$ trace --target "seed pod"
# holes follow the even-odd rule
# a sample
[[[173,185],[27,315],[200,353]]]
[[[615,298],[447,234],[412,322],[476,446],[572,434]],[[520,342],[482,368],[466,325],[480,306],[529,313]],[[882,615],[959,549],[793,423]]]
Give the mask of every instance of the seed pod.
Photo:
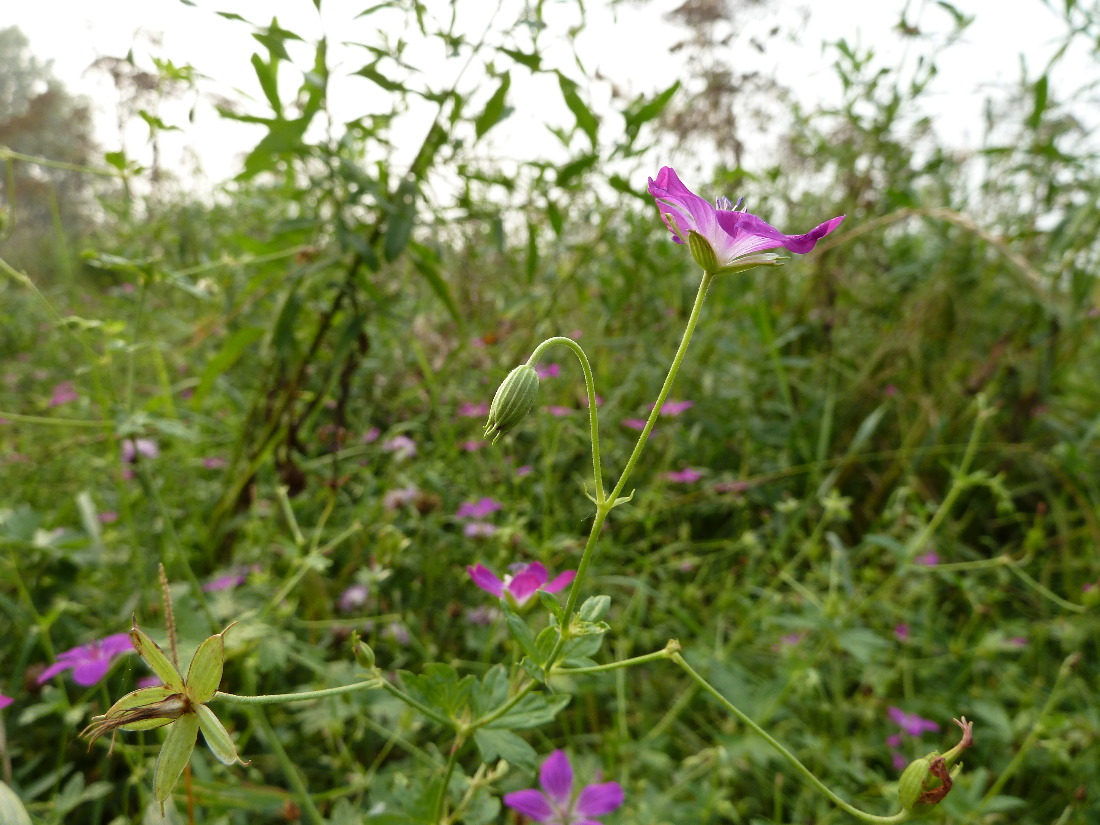
[[[920,799],[923,789],[923,784],[929,775],[930,757],[926,756],[913,761],[905,768],[898,782],[898,790],[899,800],[903,808],[907,811],[913,811]]]
[[[538,375],[532,366],[526,364],[513,369],[498,388],[491,405],[485,429],[485,436],[495,442],[498,438],[518,425],[531,411],[537,399],[539,384]]]

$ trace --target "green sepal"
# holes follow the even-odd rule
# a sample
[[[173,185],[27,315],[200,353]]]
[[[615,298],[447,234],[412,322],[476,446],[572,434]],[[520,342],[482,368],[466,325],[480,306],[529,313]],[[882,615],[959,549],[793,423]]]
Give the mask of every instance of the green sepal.
[[[184,682],[178,671],[161,648],[145,633],[134,623],[129,634],[133,646],[135,650],[161,680],[166,688],[170,688],[172,693],[184,693]]]
[[[195,709],[206,745],[217,759],[225,765],[229,766],[235,763],[245,764],[240,758],[230,735],[215,714],[205,705],[198,705]]]
[[[719,263],[715,252],[709,241],[699,233],[693,230],[688,235],[688,245],[693,258],[704,271],[714,272],[718,269]]]
[[[180,717],[171,727],[158,755],[154,778],[154,798],[162,805],[169,796],[184,768],[188,763],[196,742],[199,729],[199,717],[194,713],[187,713]]]
[[[225,655],[223,638],[226,631],[222,633],[212,636],[205,640],[196,651],[189,665],[186,682],[187,694],[194,703],[202,704],[211,700],[220,685]]]

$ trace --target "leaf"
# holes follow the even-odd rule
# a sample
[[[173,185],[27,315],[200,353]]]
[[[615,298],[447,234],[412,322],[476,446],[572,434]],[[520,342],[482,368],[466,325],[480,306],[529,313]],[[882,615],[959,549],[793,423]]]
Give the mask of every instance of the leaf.
[[[531,745],[510,730],[501,730],[478,729],[473,736],[483,762],[489,763],[498,758],[505,759],[509,764],[527,771],[534,772],[537,766],[537,755]]]
[[[243,327],[229,337],[216,355],[206,364],[191,400],[192,408],[199,408],[218,377],[228,370],[252,347],[253,343],[263,335],[264,330],[259,327]]]
[[[476,715],[482,715],[502,704],[507,699],[509,682],[507,672],[503,665],[497,663],[482,678],[473,691],[471,706]]]
[[[532,693],[525,696],[507,713],[489,723],[486,728],[499,729],[520,730],[540,727],[553,721],[557,714],[568,705],[572,697],[567,694],[555,694],[550,696],[539,693]]]
[[[578,612],[580,619],[584,622],[601,622],[606,616],[610,608],[611,600],[609,596],[605,595],[598,595],[587,598]]]
[[[283,109],[279,97],[276,71],[273,65],[266,63],[258,53],[254,53],[251,58],[251,62],[257,75],[261,88],[271,107],[278,117],[282,117]]]
[[[505,607],[506,612],[505,617],[509,632],[524,653],[534,661],[538,663],[538,655],[533,634],[523,619],[518,615]]]
[[[598,120],[593,114],[580,97],[577,91],[577,84],[558,72],[559,85],[564,101],[576,119],[576,125],[587,136],[592,147],[596,148],[597,142]]]
[[[580,176],[594,165],[599,159],[598,154],[588,154],[569,163],[559,169],[556,178],[556,184],[561,187],[566,188],[572,180]]]
[[[0,823],[7,825],[31,825],[31,820],[21,800],[9,786],[0,780]]]
[[[666,89],[647,101],[642,95],[636,98],[623,114],[626,122],[626,131],[632,140],[636,137],[642,125],[658,117],[672,99],[680,86],[680,81],[676,81]]]
[[[506,73],[502,76],[500,85],[490,98],[481,114],[474,121],[476,138],[479,139],[506,116],[511,111],[506,109],[506,99],[511,81],[510,73]]]
[[[391,80],[375,68],[376,62],[362,67],[352,74],[367,78],[387,91],[396,92],[408,92],[407,87],[396,81]]]
[[[532,53],[528,53],[506,48],[498,49],[510,57],[518,63],[525,66],[535,73],[541,70],[541,54],[537,52]]]
[[[867,664],[873,661],[877,653],[890,649],[892,645],[869,628],[854,628],[841,632],[838,636],[838,645],[862,664]]]
[[[1041,125],[1044,112],[1046,109],[1048,101],[1049,83],[1048,76],[1045,74],[1035,82],[1033,110],[1028,119],[1027,124],[1030,129],[1035,130]]]
[[[406,179],[399,185],[391,203],[383,247],[383,257],[388,262],[394,261],[405,249],[409,241],[415,221],[417,188],[414,180]]]

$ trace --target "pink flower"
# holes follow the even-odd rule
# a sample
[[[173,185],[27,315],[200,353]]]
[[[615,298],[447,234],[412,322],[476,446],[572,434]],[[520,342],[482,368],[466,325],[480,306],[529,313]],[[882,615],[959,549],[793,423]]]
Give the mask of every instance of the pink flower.
[[[516,468],[515,473],[515,477],[520,478],[524,477],[532,473],[532,467],[529,465],[522,465]]]
[[[415,442],[409,437],[402,435],[398,435],[382,443],[381,448],[385,451],[393,454],[395,458],[402,460],[411,458],[417,456],[417,448]]]
[[[471,502],[465,502],[461,504],[456,512],[456,518],[469,518],[480,519],[504,508],[503,504],[489,497],[483,497],[477,501]]]
[[[940,560],[938,554],[934,551],[930,551],[926,553],[915,557],[913,561],[917,564],[925,566],[934,566],[938,564]]]
[[[1007,640],[1007,644],[1012,647],[1022,648],[1028,646],[1028,639],[1025,637],[1012,637]]]
[[[369,595],[368,587],[364,584],[353,584],[346,588],[340,596],[338,600],[339,609],[343,612],[351,612],[365,604]]]
[[[462,402],[459,407],[458,414],[461,417],[466,417],[481,418],[487,416],[489,411],[489,404],[485,402]]]
[[[465,525],[463,532],[466,537],[475,538],[488,538],[495,534],[497,527],[491,523],[479,521],[471,521]]]
[[[661,409],[660,415],[664,416],[673,417],[677,416],[694,406],[694,402],[689,400],[681,401],[676,401],[666,400]],[[651,411],[655,405],[651,405],[650,407]]]
[[[111,511],[102,511],[98,513],[98,519],[101,524],[110,524],[118,521],[118,512]]]
[[[204,584],[201,589],[205,592],[218,592],[234,588],[244,583],[247,579],[248,574],[253,571],[256,567],[240,566],[232,572],[214,579]]]
[[[621,421],[623,426],[636,431],[642,431],[647,423],[645,419],[628,418]],[[652,435],[654,431],[652,429],[650,435]]]
[[[904,623],[898,623],[894,629],[894,634],[898,641],[903,642],[908,641],[910,634],[910,629],[908,624]]]
[[[889,706],[888,715],[892,721],[900,727],[904,733],[917,738],[925,732],[939,732],[940,726],[933,721],[925,719],[916,714],[907,713],[894,706]]]
[[[572,582],[576,574],[573,570],[563,572],[547,584],[548,575],[545,567],[540,561],[527,564],[520,563],[511,566],[512,573],[506,575],[502,581],[492,571],[480,564],[467,567],[467,571],[471,579],[479,588],[500,598],[506,595],[518,606],[523,606],[539,589],[551,593],[559,592]]]
[[[474,452],[479,450],[488,445],[488,442],[483,440],[467,440],[461,444],[461,449],[467,452]]]
[[[542,790],[531,789],[508,793],[502,798],[506,805],[538,822],[550,825],[600,825],[592,818],[614,811],[622,805],[624,795],[621,786],[616,782],[593,784],[574,790],[574,774],[567,756],[562,750],[556,750],[542,763],[538,780]]]
[[[361,443],[372,443],[379,438],[380,432],[377,427],[372,427],[367,431],[365,432],[361,438]]]
[[[6,708],[11,705],[14,701],[14,699],[5,695],[0,694],[0,709]]]
[[[139,678],[136,683],[138,688],[158,687],[163,684],[161,679],[155,675],[150,675]]]
[[[218,456],[211,456],[202,458],[202,466],[206,469],[217,469],[224,468],[228,462],[224,457]]]
[[[56,662],[45,669],[37,679],[39,685],[43,684],[54,676],[66,670],[72,670],[73,679],[78,685],[91,686],[100,681],[107,672],[113,659],[122,654],[133,650],[128,633],[120,633],[73,648],[58,655]]]
[[[693,483],[699,480],[703,476],[700,472],[691,468],[686,468],[679,471],[670,471],[663,474],[663,477],[670,482],[679,483]]]
[[[571,408],[557,405],[549,405],[544,408],[547,412],[556,417],[563,417],[569,415],[574,411]]]
[[[49,408],[77,400],[79,397],[75,390],[73,382],[69,381],[65,381],[55,385],[52,389],[51,397],[48,403]]]
[[[556,363],[552,363],[545,365],[538,365],[534,368],[539,379],[545,379],[559,376],[561,371],[560,365]]]
[[[121,447],[121,453],[122,461],[130,464],[135,463],[139,455],[145,458],[154,459],[159,457],[159,449],[155,441],[151,439],[137,438],[139,439],[127,439],[122,442]]]
[[[809,253],[821,238],[835,230],[845,216],[835,217],[802,235],[786,235],[752,214],[741,211],[725,197],[718,197],[714,206],[688,189],[670,167],[662,167],[655,180],[649,179],[649,192],[656,200],[662,219],[677,244],[690,244],[691,235],[697,236],[691,251],[700,266],[714,274],[743,271],[761,265],[779,265],[784,261],[781,256],[765,251],[781,247],[798,254]]]
[[[414,486],[410,486],[405,488],[397,488],[386,492],[383,496],[383,505],[386,510],[393,511],[398,509],[403,506],[413,503],[416,499],[420,492],[418,488]]]

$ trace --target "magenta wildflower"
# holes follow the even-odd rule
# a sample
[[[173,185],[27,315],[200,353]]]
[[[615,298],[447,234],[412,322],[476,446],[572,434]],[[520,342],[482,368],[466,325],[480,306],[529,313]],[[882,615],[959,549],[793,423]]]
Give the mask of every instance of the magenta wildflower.
[[[662,167],[655,180],[649,179],[649,192],[657,202],[661,217],[676,243],[689,245],[698,264],[713,274],[743,271],[761,265],[780,265],[784,260],[781,256],[765,251],[781,247],[798,254],[809,253],[821,238],[833,231],[845,217],[838,216],[801,235],[786,235],[752,214],[740,210],[725,197],[719,197],[713,205],[689,190],[670,167]]]
[[[377,427],[371,427],[362,435],[361,440],[362,443],[372,443],[379,438],[380,432]]]
[[[904,733],[917,738],[925,732],[936,732],[940,730],[940,726],[934,721],[925,719],[916,714],[907,713],[894,706],[889,706],[888,715],[892,721],[900,727]]]
[[[14,701],[14,699],[5,695],[0,694],[0,709],[6,708],[11,705]]]
[[[1012,637],[1007,640],[1007,644],[1012,647],[1022,648],[1028,646],[1028,639],[1025,637]]]
[[[559,376],[561,371],[560,365],[556,363],[551,363],[544,366],[542,365],[536,365],[535,370],[540,380]]]
[[[923,566],[936,566],[940,561],[939,555],[934,551],[930,551],[926,553],[915,557],[914,560],[915,563]]]
[[[128,633],[120,633],[73,648],[58,655],[56,662],[45,669],[37,679],[39,685],[43,684],[56,675],[66,670],[72,670],[73,680],[79,685],[90,686],[99,682],[107,672],[114,658],[133,649]]]
[[[515,477],[520,478],[524,477],[532,473],[533,469],[530,465],[522,465],[517,467],[515,471]]]
[[[116,522],[119,517],[117,512],[113,511],[102,511],[98,513],[98,519],[101,524],[110,524]]]
[[[383,496],[383,505],[386,510],[392,511],[397,510],[406,505],[411,504],[416,500],[420,493],[419,489],[413,486],[402,488],[397,488],[392,490],[388,490]]]
[[[489,441],[472,439],[464,442],[460,445],[462,450],[468,452],[474,452],[479,450],[488,445]]]
[[[456,513],[456,518],[467,518],[480,519],[504,508],[503,504],[489,497],[483,497],[477,501],[469,502],[465,502],[460,505]]]
[[[550,414],[556,417],[563,417],[569,415],[574,411],[571,408],[557,405],[548,405],[543,408]]]
[[[136,462],[138,456],[151,459],[159,457],[159,449],[155,441],[151,439],[140,438],[136,439],[127,439],[122,442],[121,449],[121,456],[123,462],[132,464]]]
[[[242,566],[237,568],[232,572],[228,573],[205,583],[202,587],[203,592],[218,592],[234,588],[242,584],[247,580],[247,576],[254,568],[246,566]]]
[[[471,521],[465,525],[463,532],[466,537],[475,538],[488,538],[494,535],[497,528],[492,523],[480,521]]]
[[[489,411],[489,405],[485,402],[462,402],[458,410],[459,417],[466,417],[481,418],[487,416]]]
[[[573,770],[566,754],[561,750],[556,750],[542,763],[538,780],[542,790],[530,789],[505,794],[503,800],[506,805],[538,822],[550,825],[600,825],[592,818],[614,811],[622,805],[624,793],[618,782],[587,785],[575,791]]]
[[[221,469],[228,465],[227,459],[220,456],[210,456],[202,458],[202,466],[206,469]]]
[[[351,585],[345,589],[338,599],[338,606],[341,611],[347,613],[363,606],[367,601],[369,594],[369,590],[366,585],[360,583]]]
[[[159,677],[155,675],[150,675],[139,678],[136,683],[138,688],[160,687],[163,683]]]
[[[700,472],[692,468],[684,468],[683,470],[677,471],[670,471],[663,474],[663,477],[670,482],[679,483],[693,483],[699,480],[703,476]]]
[[[417,456],[417,448],[415,442],[407,436],[403,435],[398,435],[382,443],[381,448],[385,451],[393,454],[396,459],[408,459]]]
[[[660,415],[664,416],[673,417],[677,416],[694,406],[694,402],[689,400],[679,401],[670,401],[665,402],[661,409]],[[650,407],[651,411],[655,405],[651,405]]]
[[[647,421],[643,419],[628,418],[621,421],[622,425],[628,428],[639,432],[644,430]],[[651,429],[651,436],[653,432]]]
[[[480,564],[467,567],[467,571],[471,579],[479,588],[500,598],[507,594],[517,606],[523,606],[539,589],[551,593],[557,593],[571,583],[577,572],[573,570],[562,572],[553,581],[547,582],[548,574],[544,565],[538,561],[528,564],[521,563],[511,566],[512,573],[506,575],[502,581],[492,571]]]
[[[910,626],[906,623],[898,623],[894,629],[894,634],[899,642],[904,642],[908,640],[910,635]]]
[[[71,402],[79,398],[72,381],[65,381],[58,384],[53,387],[51,397],[47,405],[52,407]]]

